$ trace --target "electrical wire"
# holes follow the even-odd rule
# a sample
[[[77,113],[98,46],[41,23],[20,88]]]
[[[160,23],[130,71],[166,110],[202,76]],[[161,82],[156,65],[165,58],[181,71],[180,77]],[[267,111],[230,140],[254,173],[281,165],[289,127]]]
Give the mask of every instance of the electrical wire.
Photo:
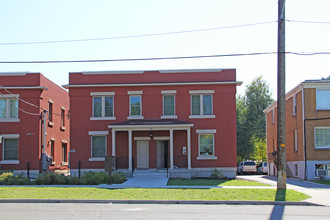
[[[302,23],[318,24],[328,24],[329,26],[330,22],[326,21],[308,21],[296,20],[292,20],[286,19],[287,22]]]
[[[17,109],[27,114],[34,116],[41,116],[41,114],[34,113],[26,111],[20,108]],[[5,95],[0,92],[0,96],[2,96],[2,97],[7,99],[7,97],[3,96]],[[17,98],[16,95],[15,98]]]
[[[9,94],[14,98],[23,102],[38,109],[40,109],[47,112],[48,114],[49,112],[49,111],[39,106],[33,104],[18,97],[13,94],[4,87],[5,86],[0,85],[0,88],[7,92]],[[52,115],[61,116],[63,116],[61,115],[63,114],[53,113],[52,114]],[[22,109],[20,109],[21,111],[27,113],[27,114],[30,113],[26,111]],[[65,117],[70,117],[68,116],[70,115],[67,114],[63,115]],[[1,92],[0,93],[1,96],[6,98]],[[33,114],[41,116],[40,115],[40,114],[31,113],[29,114]]]
[[[284,53],[288,54],[304,56],[321,55],[330,55],[330,52],[256,52],[252,53],[248,53],[228,54],[204,55],[191,56],[173,57],[162,57],[140,58],[136,58],[116,59],[112,59],[90,60],[48,60],[43,61],[39,60],[40,61],[0,61],[0,64],[47,64],[68,63],[86,63],[107,62],[121,62],[140,61],[144,61],[165,60],[190,59],[203,58],[208,58],[227,57],[246,56],[267,55],[272,55],[280,53]]]
[[[181,34],[199,32],[212,31],[216,30],[227,29],[245,27],[261,25],[273,23],[275,23],[278,21],[267,21],[269,22],[264,22],[245,24],[229,26],[225,26],[212,28],[197,29],[191,30],[187,30],[170,32],[156,33],[146,34],[136,35],[120,36],[114,37],[94,38],[85,39],[67,40],[46,41],[32,42],[22,42],[4,43],[0,43],[0,46],[17,45],[22,45],[41,44],[45,44],[66,43],[80,42],[93,41],[111,40],[122,39],[135,38],[146,37],[159,36],[168,35]]]

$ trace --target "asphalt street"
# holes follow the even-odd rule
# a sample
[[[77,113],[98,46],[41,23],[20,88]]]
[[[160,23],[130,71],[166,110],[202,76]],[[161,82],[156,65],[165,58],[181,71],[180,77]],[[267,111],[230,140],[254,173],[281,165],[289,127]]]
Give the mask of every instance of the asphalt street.
[[[278,205],[274,206],[270,205],[171,205],[149,204],[81,204],[73,203],[61,204],[39,203],[4,203],[0,205],[0,220],[15,219],[33,220],[35,219],[60,220],[73,219],[119,219],[123,220],[128,219],[144,219],[155,219],[160,220],[164,219],[168,220],[173,219],[227,219],[269,219],[273,220],[278,219],[302,220],[307,219],[329,219],[330,215],[330,208],[323,206],[286,206]]]

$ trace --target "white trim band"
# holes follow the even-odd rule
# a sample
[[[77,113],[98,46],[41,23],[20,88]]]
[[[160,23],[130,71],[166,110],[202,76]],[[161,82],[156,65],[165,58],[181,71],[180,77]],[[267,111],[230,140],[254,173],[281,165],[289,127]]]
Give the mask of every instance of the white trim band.
[[[127,94],[130,95],[142,95],[143,93],[143,91],[128,91]]]
[[[214,90],[191,90],[190,89],[189,94],[214,94]]]
[[[201,134],[215,134],[216,133],[216,129],[198,129],[197,131],[196,129],[196,133]]]
[[[89,131],[89,133],[88,131],[89,135],[108,135],[109,133],[109,131]]]
[[[92,92],[91,91],[90,96],[114,96],[115,94],[115,92]]]

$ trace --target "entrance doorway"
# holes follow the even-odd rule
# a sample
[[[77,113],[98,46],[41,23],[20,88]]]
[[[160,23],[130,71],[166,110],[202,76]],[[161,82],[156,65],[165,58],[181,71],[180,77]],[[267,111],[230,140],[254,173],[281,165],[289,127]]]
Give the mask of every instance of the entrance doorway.
[[[146,169],[150,168],[149,167],[149,141],[137,141],[137,168]]]
[[[158,140],[156,143],[157,161],[157,169],[161,169],[168,168],[168,142],[167,140],[165,141]]]

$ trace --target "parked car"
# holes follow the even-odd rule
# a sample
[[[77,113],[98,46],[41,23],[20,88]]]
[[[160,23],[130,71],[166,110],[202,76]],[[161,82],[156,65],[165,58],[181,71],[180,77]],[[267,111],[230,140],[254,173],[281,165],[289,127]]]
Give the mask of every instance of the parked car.
[[[260,174],[268,174],[268,167],[267,162],[263,162],[259,164],[257,168],[257,173]]]
[[[244,162],[240,162],[237,168],[237,173],[243,175],[241,174],[248,173],[255,173],[253,174],[257,173],[257,167],[255,161],[242,161]]]

